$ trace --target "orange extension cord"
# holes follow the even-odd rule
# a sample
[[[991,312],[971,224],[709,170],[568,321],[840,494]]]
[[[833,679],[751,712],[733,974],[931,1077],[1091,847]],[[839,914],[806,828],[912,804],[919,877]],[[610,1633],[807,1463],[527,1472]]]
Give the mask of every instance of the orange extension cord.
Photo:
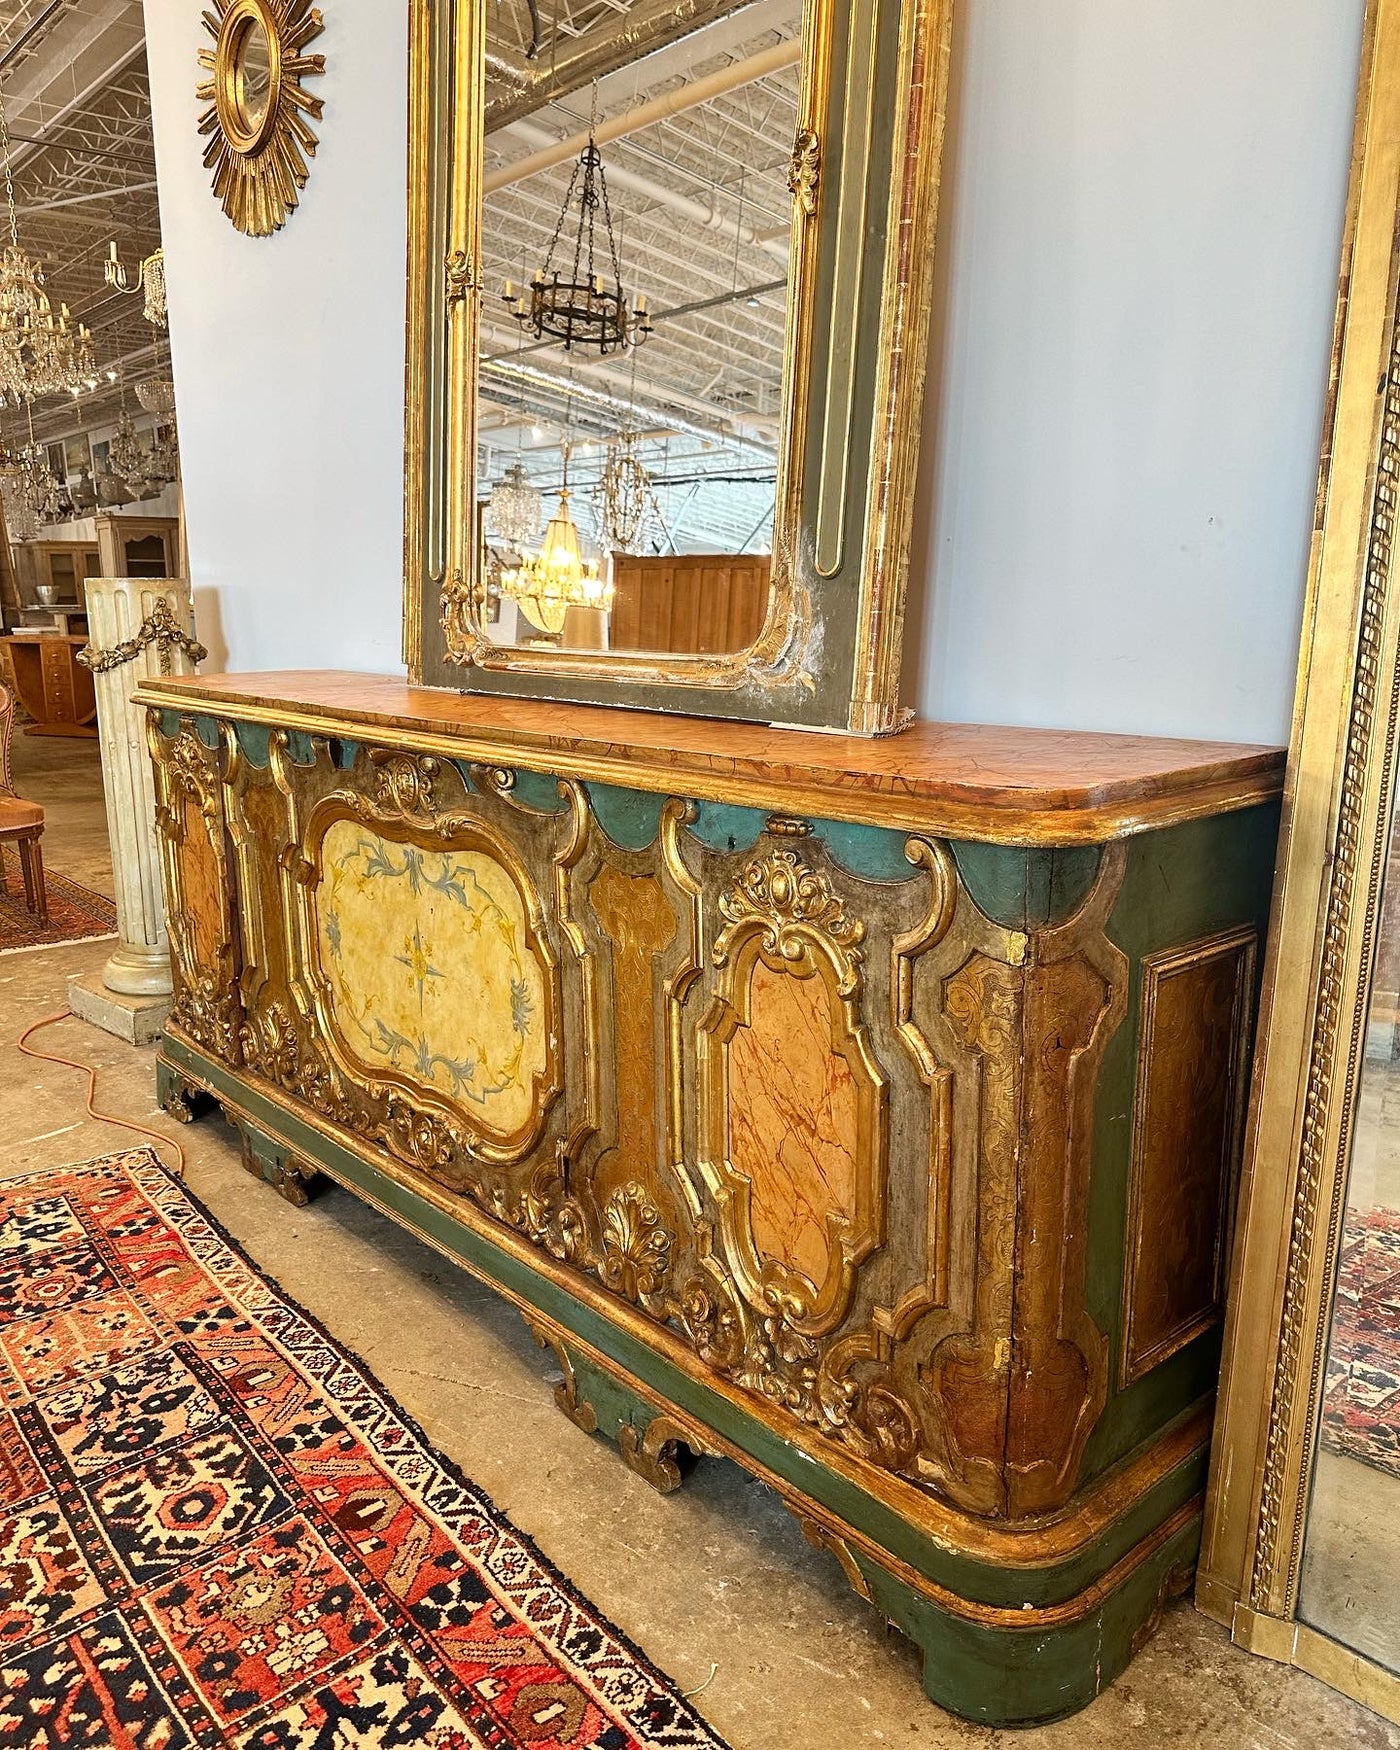
[[[185,1154],[182,1146],[176,1139],[129,1120],[98,1109],[95,1100],[98,1070],[90,1064],[30,1046],[27,1042],[35,1032],[72,1017],[71,1009],[66,1007],[29,1025],[17,1040],[17,1049],[26,1056],[78,1070],[88,1078],[85,1105],[87,1115],[95,1120],[124,1129],[149,1139],[157,1144],[174,1150],[178,1163],[175,1172],[182,1179],[185,1172]]]

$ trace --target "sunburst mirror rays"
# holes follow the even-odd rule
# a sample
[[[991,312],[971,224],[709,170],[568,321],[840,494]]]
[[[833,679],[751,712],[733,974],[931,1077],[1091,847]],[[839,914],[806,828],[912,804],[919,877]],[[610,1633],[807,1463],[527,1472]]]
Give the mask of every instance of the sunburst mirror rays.
[[[324,73],[324,56],[303,51],[324,30],[321,12],[306,0],[215,0],[215,11],[202,14],[205,28],[214,39],[214,47],[200,50],[199,63],[211,76],[196,87],[196,96],[208,105],[199,119],[199,133],[208,138],[203,161],[213,174],[213,192],[233,224],[248,235],[266,236],[280,228],[297,205],[318,143],[309,121],[320,121],[324,104],[304,89],[305,78]]]

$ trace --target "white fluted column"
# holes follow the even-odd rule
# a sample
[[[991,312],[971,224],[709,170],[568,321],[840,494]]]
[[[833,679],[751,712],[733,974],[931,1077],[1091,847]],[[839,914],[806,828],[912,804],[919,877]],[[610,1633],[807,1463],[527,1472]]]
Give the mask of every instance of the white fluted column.
[[[132,704],[131,694],[146,676],[193,673],[194,663],[179,639],[192,636],[191,586],[183,579],[87,579],[86,594],[102,767],[120,943],[104,969],[103,982],[109,990],[130,996],[159,996],[172,992],[160,857],[156,838],[153,776],[145,732],[145,709]]]

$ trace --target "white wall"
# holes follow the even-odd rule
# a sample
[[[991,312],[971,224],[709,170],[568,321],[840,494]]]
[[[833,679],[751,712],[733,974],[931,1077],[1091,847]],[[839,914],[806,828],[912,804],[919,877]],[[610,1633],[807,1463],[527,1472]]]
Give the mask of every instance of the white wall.
[[[1261,739],[1286,737],[1329,343],[1363,0],[962,0],[957,29],[930,405],[914,563],[926,585],[911,614],[911,691],[923,716]],[[192,568],[205,624],[217,604],[230,666],[397,666],[400,619],[405,6],[392,0],[338,0],[326,9],[323,141],[301,212],[271,241],[239,237],[210,197],[194,131],[194,55],[202,35],[190,0],[145,0]]]
[[[388,670],[398,666],[400,643],[406,132],[406,8],[402,0],[338,0],[323,7],[327,28],[311,49],[326,54],[328,71],[307,85],[326,102],[319,147],[301,206],[282,231],[265,240],[237,233],[210,192],[197,129],[197,50],[209,42],[193,0],[144,0],[191,570],[201,635],[235,669],[300,666]]]
[[[909,691],[924,717],[1286,741],[1328,368],[1359,52],[1361,0],[966,0],[957,25],[930,407],[913,569],[932,585],[911,618],[921,670]]]

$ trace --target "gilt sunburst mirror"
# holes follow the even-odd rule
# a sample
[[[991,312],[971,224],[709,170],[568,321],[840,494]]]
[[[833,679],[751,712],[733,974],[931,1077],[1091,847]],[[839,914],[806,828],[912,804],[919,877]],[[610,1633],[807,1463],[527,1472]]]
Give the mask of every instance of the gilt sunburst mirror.
[[[266,236],[280,229],[296,206],[318,143],[310,123],[322,117],[323,101],[306,91],[304,80],[324,72],[324,55],[304,53],[324,28],[321,11],[305,0],[215,0],[215,9],[203,13],[203,23],[215,43],[199,51],[199,64],[210,75],[196,87],[196,96],[208,105],[199,118],[199,133],[208,138],[203,161],[213,175],[213,193],[236,228],[249,235]]]

